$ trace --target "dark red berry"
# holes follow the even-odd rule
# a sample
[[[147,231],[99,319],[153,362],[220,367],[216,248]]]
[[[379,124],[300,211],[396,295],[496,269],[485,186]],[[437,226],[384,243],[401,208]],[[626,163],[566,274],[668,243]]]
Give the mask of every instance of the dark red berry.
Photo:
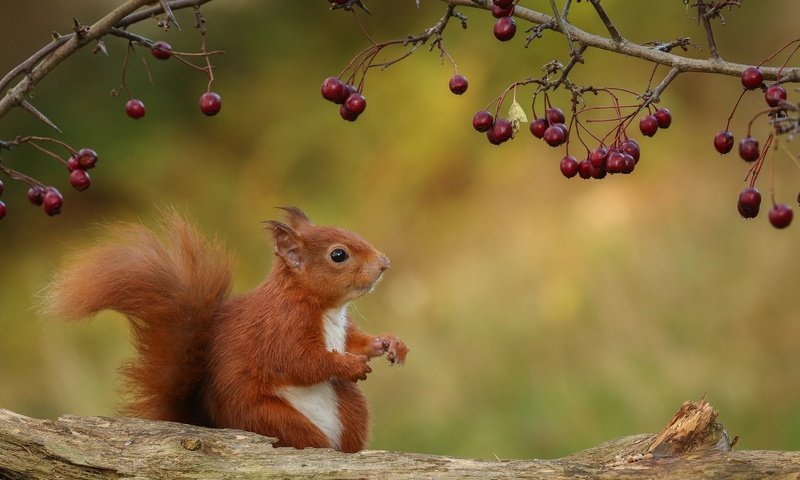
[[[172,48],[170,44],[164,41],[158,41],[153,44],[151,51],[152,55],[157,59],[166,60],[170,58],[172,54]]]
[[[6,216],[7,210],[6,206],[1,200],[0,203],[0,219],[4,218]]]
[[[45,212],[48,216],[52,216],[60,213],[61,208],[63,204],[63,198],[60,192],[54,187],[47,187],[43,200],[43,204],[42,205]]]
[[[502,143],[512,138],[513,134],[513,128],[510,121],[503,118],[501,118],[496,120],[494,124],[490,130],[492,132],[492,136],[500,143]]]
[[[661,108],[656,111],[654,115],[657,119],[658,127],[666,129],[671,125],[672,118],[671,114],[669,110],[665,108]]]
[[[779,105],[783,101],[787,99],[787,91],[781,86],[776,84],[768,87],[766,90],[764,95],[766,103],[771,107],[775,107]]]
[[[622,152],[623,161],[623,165],[621,173],[628,174],[632,173],[636,166],[636,162],[634,158],[628,153]]]
[[[593,169],[591,164],[588,159],[584,159],[579,163],[578,167],[578,175],[583,179],[588,179],[592,177]]]
[[[27,192],[27,196],[30,202],[35,205],[40,206],[42,205],[45,192],[45,190],[43,187],[34,185],[30,187]]]
[[[759,142],[751,136],[748,136],[740,141],[739,148],[739,153],[741,158],[748,162],[753,162],[759,158],[760,154]]]
[[[620,146],[620,150],[624,153],[629,155],[633,158],[636,163],[638,163],[640,156],[640,148],[637,142],[632,138],[627,138]]]
[[[593,165],[592,166],[590,161],[590,166],[591,168],[590,173],[592,178],[595,179],[602,179],[606,177],[607,175],[605,168],[600,168]]]
[[[639,126],[642,134],[646,136],[651,137],[655,135],[659,127],[657,118],[653,114],[648,114],[641,118]]]
[[[478,111],[474,116],[472,122],[473,128],[479,132],[485,132],[491,128],[494,122],[494,119],[490,112],[486,111]]]
[[[770,210],[768,216],[770,222],[775,228],[782,229],[789,226],[793,218],[793,211],[789,205],[781,203],[773,206]]]
[[[562,124],[559,123],[550,125],[545,131],[543,137],[546,143],[552,147],[556,147],[566,142],[567,136],[567,131],[566,127]]]
[[[575,176],[578,172],[579,168],[579,164],[575,157],[571,156],[565,156],[560,163],[560,170],[563,175],[567,178],[571,178]]]
[[[749,187],[740,192],[737,203],[737,210],[743,218],[753,218],[757,216],[760,210],[761,198],[760,192],[755,187]]]
[[[513,15],[514,9],[514,4],[506,8],[500,7],[493,3],[491,10],[493,17],[498,18],[509,17]]]
[[[498,40],[503,41],[507,41],[513,38],[516,32],[516,25],[515,20],[511,17],[502,17],[497,20],[494,26],[493,31],[494,35]]]
[[[85,170],[94,168],[99,158],[96,152],[89,148],[83,148],[77,152],[76,158],[80,169]]]
[[[601,168],[605,169],[606,162],[608,151],[605,147],[601,146],[594,149],[590,154],[588,158],[590,162],[593,166],[597,168]]]
[[[340,115],[344,120],[350,121],[354,121],[358,118],[359,114],[354,112],[352,112],[345,107],[345,105],[341,105],[339,109]]]
[[[70,183],[76,190],[81,191],[86,190],[90,185],[90,179],[89,175],[86,171],[78,169],[71,172],[69,177]]]
[[[716,134],[714,138],[714,146],[717,151],[722,154],[726,154],[730,152],[734,145],[734,137],[732,133],[727,130],[723,130]]]
[[[559,123],[564,124],[566,119],[563,111],[560,108],[554,107],[552,108],[548,108],[545,113],[545,117],[550,124],[557,124]]]
[[[220,95],[215,92],[207,92],[202,94],[199,101],[199,106],[202,113],[208,116],[213,116],[219,113],[222,107],[222,99]]]
[[[623,153],[618,151],[613,151],[608,154],[605,168],[607,172],[611,174],[621,173],[626,169],[625,161],[625,157]]]
[[[456,73],[449,81],[449,88],[452,93],[459,95],[465,93],[468,87],[468,82],[466,78],[462,75]]]
[[[529,127],[532,134],[537,138],[542,138],[545,132],[549,126],[549,122],[543,118],[537,118],[530,123]]]
[[[347,87],[338,77],[328,77],[323,82],[321,86],[321,91],[323,98],[337,104],[343,104],[349,94]]]
[[[493,5],[495,5],[502,8],[509,8],[514,5],[514,0],[493,0]]]
[[[125,105],[125,110],[126,114],[132,118],[137,119],[143,117],[145,114],[145,107],[142,101],[137,99],[130,99]]]
[[[344,104],[345,108],[351,112],[355,113],[360,115],[366,108],[366,99],[359,93],[351,93],[348,97]]]
[[[76,155],[72,155],[68,158],[67,162],[67,166],[69,171],[71,171],[81,169],[81,167],[78,161],[78,159]]]
[[[747,89],[750,90],[760,87],[763,81],[763,74],[759,67],[749,67],[743,71],[741,78],[742,85]]]

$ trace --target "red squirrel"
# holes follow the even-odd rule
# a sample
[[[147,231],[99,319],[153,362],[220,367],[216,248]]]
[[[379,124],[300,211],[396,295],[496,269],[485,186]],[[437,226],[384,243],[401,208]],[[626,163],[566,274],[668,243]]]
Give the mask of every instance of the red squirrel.
[[[118,241],[81,251],[55,278],[46,291],[49,310],[70,319],[80,319],[110,308],[128,317],[138,357],[121,369],[131,398],[124,413],[147,418],[223,428],[236,428],[278,438],[277,446],[332,448],[349,453],[364,449],[368,435],[367,401],[355,383],[371,372],[368,359],[385,354],[392,364],[403,364],[409,348],[394,334],[367,335],[359,330],[347,314],[347,303],[370,292],[391,264],[388,258],[356,234],[339,228],[314,225],[299,208],[286,207],[286,222],[266,221],[274,241],[275,258],[269,276],[259,287],[243,295],[231,296],[231,260],[219,242],[205,239],[175,212],[164,213],[160,233],[137,224],[126,224],[112,228]]]

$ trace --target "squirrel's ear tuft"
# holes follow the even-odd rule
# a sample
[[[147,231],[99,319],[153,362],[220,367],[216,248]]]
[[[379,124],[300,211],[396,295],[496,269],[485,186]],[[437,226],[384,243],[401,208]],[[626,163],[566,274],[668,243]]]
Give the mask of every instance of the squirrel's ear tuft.
[[[304,261],[303,254],[302,242],[297,234],[292,227],[281,222],[275,221],[267,221],[268,227],[272,232],[274,240],[274,248],[275,254],[279,257],[292,269],[299,269],[302,265]]]
[[[291,206],[287,207],[277,207],[285,212],[286,218],[289,224],[293,228],[297,229],[304,225],[312,225],[310,218],[302,211],[296,207]]]

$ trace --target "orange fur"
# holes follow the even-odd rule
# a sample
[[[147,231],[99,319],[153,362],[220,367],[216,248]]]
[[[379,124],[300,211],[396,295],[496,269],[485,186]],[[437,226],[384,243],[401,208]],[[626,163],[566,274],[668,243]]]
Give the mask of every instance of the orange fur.
[[[389,259],[356,234],[338,228],[315,226],[300,209],[285,207],[287,222],[268,222],[275,241],[276,259],[266,282],[247,294],[230,297],[231,271],[229,259],[217,242],[206,241],[174,212],[165,213],[160,234],[139,225],[114,226],[115,242],[84,251],[61,271],[47,290],[49,310],[73,319],[90,316],[104,309],[116,310],[128,316],[139,358],[122,370],[133,397],[125,410],[137,416],[208,426],[243,429],[279,438],[279,445],[297,447],[333,447],[350,453],[364,448],[368,434],[368,412],[365,398],[355,384],[371,371],[367,360],[385,353],[392,363],[403,363],[408,349],[394,334],[366,335],[349,320],[334,316],[350,301],[370,291],[389,266]],[[311,420],[289,396],[286,389],[316,390],[317,386],[335,396],[333,419]],[[343,352],[330,347],[338,341],[327,329],[341,328]],[[331,259],[332,250],[343,249],[349,257],[339,264]],[[343,326],[331,327],[327,323],[346,322]]]

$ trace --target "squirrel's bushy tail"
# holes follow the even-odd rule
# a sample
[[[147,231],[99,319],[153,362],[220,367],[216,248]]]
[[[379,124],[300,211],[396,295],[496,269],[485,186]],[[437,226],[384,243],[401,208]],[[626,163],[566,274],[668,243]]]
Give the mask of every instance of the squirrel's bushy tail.
[[[159,228],[154,230],[135,224],[123,224],[110,227],[111,241],[80,252],[56,276],[45,292],[46,309],[52,313],[70,319],[84,318],[106,309],[118,311],[128,317],[138,357],[122,368],[131,394],[125,413],[148,418],[198,424],[206,423],[200,396],[200,390],[207,367],[211,323],[217,310],[230,294],[232,279],[231,260],[219,242],[206,240],[173,210],[162,212]]]

